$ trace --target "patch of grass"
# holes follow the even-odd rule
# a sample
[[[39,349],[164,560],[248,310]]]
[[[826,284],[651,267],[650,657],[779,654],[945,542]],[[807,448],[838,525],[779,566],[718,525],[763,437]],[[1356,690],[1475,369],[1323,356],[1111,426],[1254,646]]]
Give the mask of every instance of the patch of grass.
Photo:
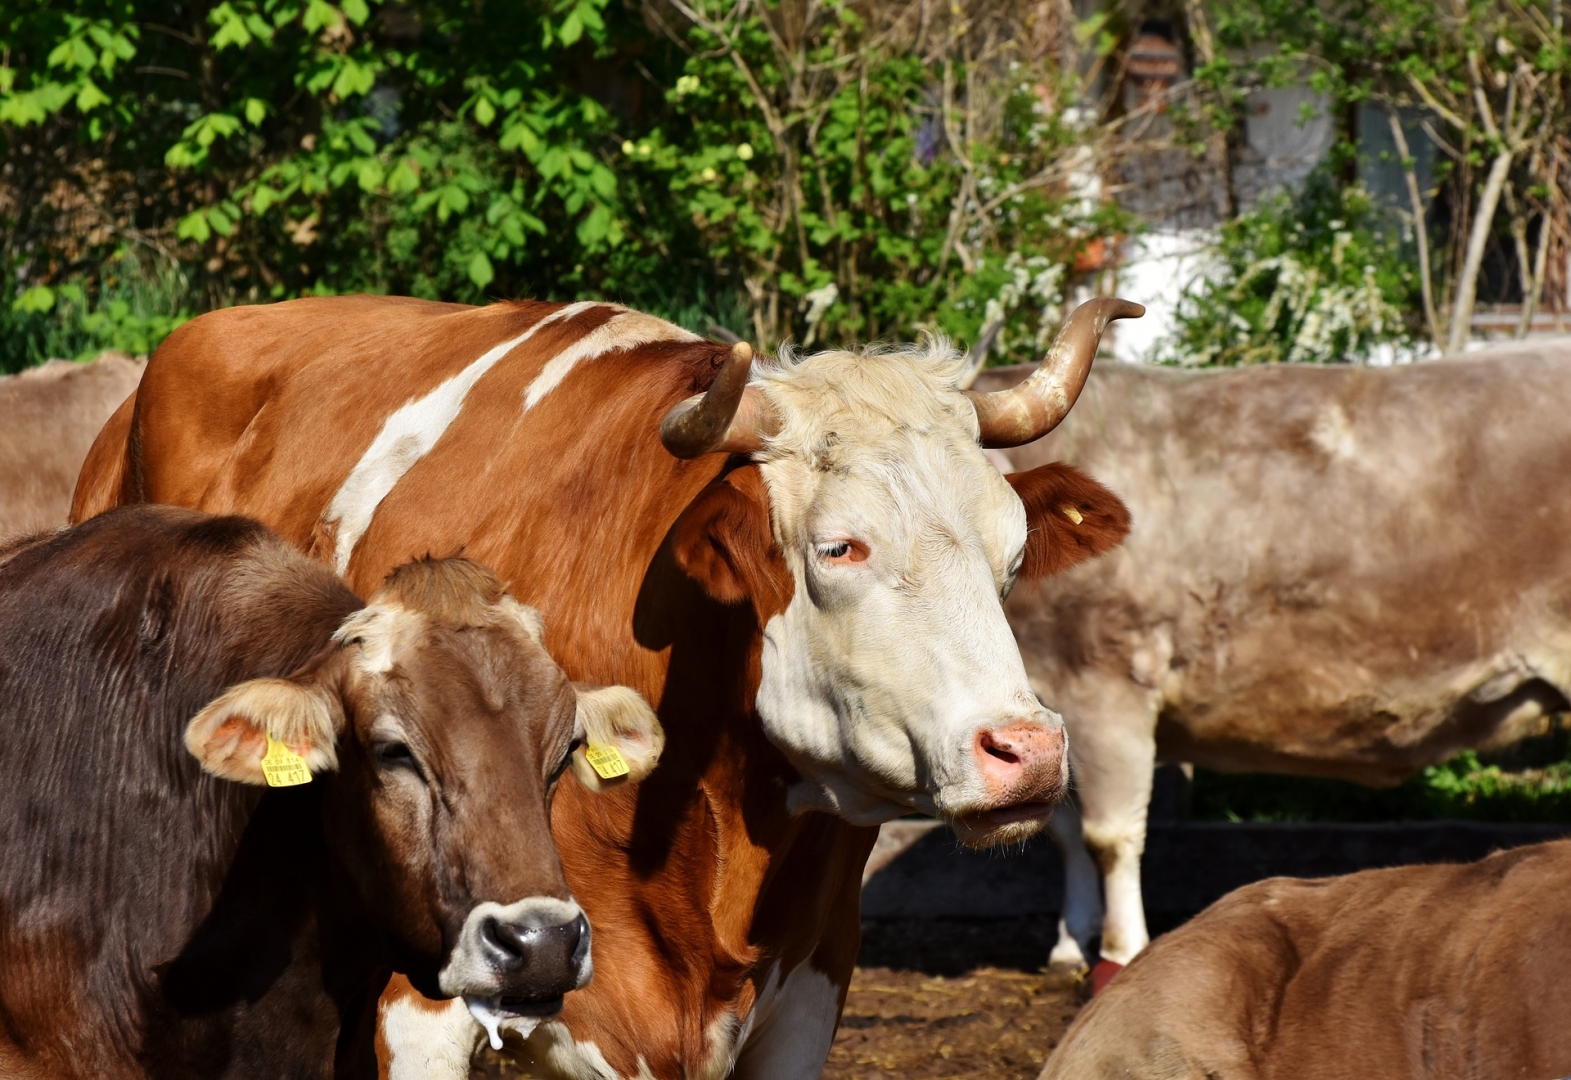
[[[23,291],[11,283],[12,302],[0,304],[0,370],[9,374],[54,358],[86,359],[110,348],[134,355],[149,355],[166,336],[191,317],[186,280],[177,268],[156,266],[127,254],[105,264],[96,277],[52,287],[34,286]]]
[[[1571,822],[1571,728],[1562,719],[1546,733],[1500,752],[1484,755],[1468,750],[1445,762],[1425,769],[1394,788],[1376,789],[1350,782],[1286,776],[1237,775],[1196,768],[1190,802],[1191,815],[1198,819],[1244,821],[1370,821],[1460,819],[1502,822]]]

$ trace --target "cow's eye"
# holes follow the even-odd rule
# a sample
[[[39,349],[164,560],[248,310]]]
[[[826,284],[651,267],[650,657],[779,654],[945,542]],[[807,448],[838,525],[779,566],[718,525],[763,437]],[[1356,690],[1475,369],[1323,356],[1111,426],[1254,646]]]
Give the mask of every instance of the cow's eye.
[[[378,764],[387,768],[403,767],[416,768],[415,758],[408,744],[400,741],[388,741],[378,743],[373,746],[373,754]]]
[[[854,540],[843,539],[821,542],[815,545],[816,552],[823,561],[834,564],[854,564],[866,562],[869,552],[865,545]]]

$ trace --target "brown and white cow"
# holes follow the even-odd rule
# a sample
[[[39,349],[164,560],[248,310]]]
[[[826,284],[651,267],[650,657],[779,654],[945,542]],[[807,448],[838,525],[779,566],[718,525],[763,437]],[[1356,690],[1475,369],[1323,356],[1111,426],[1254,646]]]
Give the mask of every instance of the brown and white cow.
[[[1113,486],[1129,503],[1136,524],[1126,543],[1112,556],[1014,593],[1006,606],[1034,686],[1053,695],[1069,726],[1082,826],[1067,806],[1051,825],[1066,862],[1066,910],[1054,961],[1080,964],[1098,931],[1104,960],[1125,963],[1148,942],[1140,893],[1140,865],[1154,760],[1189,761],[1225,771],[1294,773],[1389,785],[1466,747],[1512,741],[1571,698],[1571,423],[1571,342],[1525,344],[1452,360],[1393,368],[1303,365],[1200,373],[1119,364],[1094,371],[1072,417],[1047,439],[1006,452],[1018,469],[1061,458],[1075,461]],[[982,374],[978,387],[1008,387],[1025,373],[1001,369]]]
[[[111,352],[86,365],[59,360],[0,379],[0,538],[24,535],[66,524],[76,478],[96,434],[115,410],[135,391],[145,364]]]
[[[1032,383],[1012,395],[969,395],[958,387],[967,363],[944,343],[752,362],[750,350],[702,340],[672,324],[607,303],[507,303],[479,309],[402,299],[354,297],[225,310],[188,323],[154,356],[137,398],[108,424],[82,473],[75,509],[78,518],[116,504],[149,500],[252,513],[361,584],[416,552],[461,550],[492,565],[547,618],[552,652],[575,678],[629,684],[657,704],[669,740],[661,766],[645,784],[591,803],[566,786],[552,816],[570,882],[596,928],[596,981],[526,1043],[537,1070],[581,1077],[817,1076],[826,1057],[858,946],[859,872],[881,821],[914,809],[944,816],[974,845],[1032,834],[1066,786],[1061,720],[1031,690],[1000,603],[1015,581],[1053,573],[1115,545],[1128,528],[1124,507],[1107,489],[1056,463],[1003,481],[981,445],[1018,445],[1052,426],[1073,404],[1106,321],[1141,309],[1112,299],[1083,306]],[[444,1075],[461,1076],[479,1033],[466,1016],[389,998],[383,1024],[393,1074],[430,1075],[442,1046],[452,1059]]]
[[[1571,840],[1502,851],[1473,864],[1382,869],[1322,880],[1268,879],[1232,892],[1187,924],[1156,940],[1080,1014],[1044,1067],[1040,1080],[1365,1080],[1458,1080],[1571,1076],[1571,934]]]
[[[651,769],[661,738],[651,709],[624,687],[575,688],[542,648],[540,616],[507,595],[490,571],[468,560],[422,560],[400,567],[365,605],[332,574],[253,521],[166,507],[129,507],[0,553],[0,739],[8,762],[0,802],[0,1075],[8,1078],[329,1077],[374,1069],[374,1002],[394,967],[429,995],[462,999],[485,1022],[539,1020],[590,978],[589,928],[567,885],[549,833],[549,800],[563,770],[587,771],[584,742],[617,746],[634,777]]]

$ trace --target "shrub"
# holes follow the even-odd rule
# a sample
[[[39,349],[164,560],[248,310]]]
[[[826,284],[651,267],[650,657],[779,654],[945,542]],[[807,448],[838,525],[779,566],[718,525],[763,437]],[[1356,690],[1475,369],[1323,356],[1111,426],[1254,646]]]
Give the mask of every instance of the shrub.
[[[1340,188],[1327,168],[1313,172],[1297,195],[1278,193],[1223,226],[1207,272],[1190,287],[1178,305],[1175,334],[1159,347],[1158,361],[1196,366],[1291,362],[1357,362],[1367,360],[1377,345],[1389,345],[1400,355],[1414,348],[1419,327],[1414,320],[1418,284],[1390,214],[1358,186]]]

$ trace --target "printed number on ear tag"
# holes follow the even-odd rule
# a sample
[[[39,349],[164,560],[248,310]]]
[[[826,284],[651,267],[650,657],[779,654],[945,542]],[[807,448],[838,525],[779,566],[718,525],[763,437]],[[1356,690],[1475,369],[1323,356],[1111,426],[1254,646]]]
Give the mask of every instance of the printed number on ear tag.
[[[603,779],[611,779],[629,774],[630,769],[622,756],[615,746],[591,744],[586,749],[586,758],[597,775]]]
[[[285,744],[276,740],[269,734],[267,738],[267,749],[261,764],[268,787],[280,787],[297,786],[311,782],[312,776],[303,757],[295,753]]]

